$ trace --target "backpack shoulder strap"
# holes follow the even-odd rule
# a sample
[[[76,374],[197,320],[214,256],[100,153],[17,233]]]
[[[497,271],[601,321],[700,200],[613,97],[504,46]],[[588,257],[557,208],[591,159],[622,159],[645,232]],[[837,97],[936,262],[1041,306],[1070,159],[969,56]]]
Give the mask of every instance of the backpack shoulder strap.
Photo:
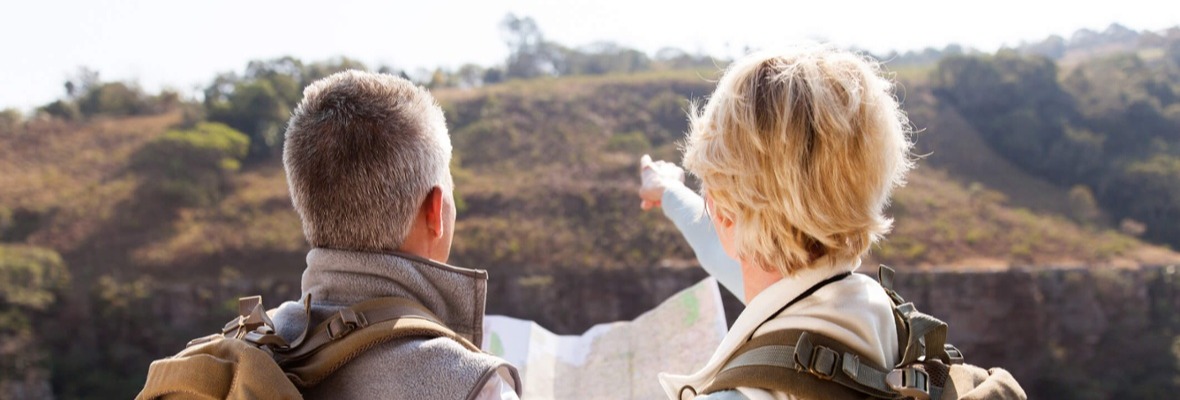
[[[838,341],[813,332],[798,330],[782,330],[767,333],[749,341],[738,349],[713,380],[701,393],[706,394],[743,387],[753,387],[788,393],[804,399],[897,399],[909,397],[921,399],[938,399],[947,379],[947,371],[938,364],[920,363],[901,368],[888,369],[871,363]]]
[[[938,360],[945,364],[962,364],[964,359],[961,351],[947,343],[947,324],[931,315],[918,311],[912,302],[905,301],[893,288],[895,271],[888,266],[880,265],[878,275],[879,282],[894,304],[894,312],[895,320],[898,331],[899,347],[902,351],[902,356],[897,365],[902,366],[925,360]]]
[[[341,310],[336,314],[308,332],[304,340],[298,346],[282,351],[275,351],[275,357],[293,383],[300,387],[312,387],[367,350],[378,345],[399,339],[444,337],[454,340],[472,352],[482,352],[479,348],[441,323],[439,319],[419,304],[405,298],[385,297],[366,301]]]

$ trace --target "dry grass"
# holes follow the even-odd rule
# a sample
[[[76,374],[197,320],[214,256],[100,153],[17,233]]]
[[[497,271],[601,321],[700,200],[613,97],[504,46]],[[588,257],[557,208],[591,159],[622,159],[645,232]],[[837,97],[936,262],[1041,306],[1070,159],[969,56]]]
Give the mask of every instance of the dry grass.
[[[1145,244],[1131,237],[1109,230],[1084,229],[1068,219],[1050,214],[1039,214],[1007,204],[1005,195],[979,184],[964,186],[942,171],[926,168],[911,174],[909,185],[896,193],[890,212],[896,217],[894,232],[872,254],[873,261],[887,264],[925,268],[1001,268],[1013,266],[1057,267],[1062,266],[1135,266],[1143,264],[1165,264],[1180,263],[1180,255],[1165,248]]]
[[[710,85],[695,71],[513,82],[471,91],[440,91],[436,94],[450,112],[466,113],[464,125],[452,128],[461,165],[457,172],[457,193],[463,200],[454,255],[456,263],[492,268],[545,267],[625,268],[642,265],[681,265],[694,259],[672,225],[656,212],[641,213],[636,196],[635,155],[613,146],[611,138],[636,132],[646,133],[655,156],[675,160],[677,127],[667,125],[651,98],[670,94],[707,93]],[[186,271],[216,270],[230,264],[248,270],[289,270],[306,248],[297,216],[291,208],[283,172],[277,160],[245,170],[232,178],[232,191],[211,207],[167,208],[138,191],[141,178],[125,170],[131,154],[180,120],[179,113],[158,116],[100,120],[82,125],[36,121],[23,133],[0,138],[0,207],[36,213],[43,219],[25,242],[57,249],[74,268],[117,269],[185,278]],[[1180,254],[1108,230],[1084,228],[1056,215],[1066,195],[1064,190],[1032,178],[996,156],[954,112],[938,108],[930,94],[911,82],[906,107],[917,125],[927,130],[918,139],[923,151],[934,151],[895,198],[896,231],[873,252],[870,262],[883,262],[902,268],[1004,268],[1012,266],[1122,265],[1177,263]]]

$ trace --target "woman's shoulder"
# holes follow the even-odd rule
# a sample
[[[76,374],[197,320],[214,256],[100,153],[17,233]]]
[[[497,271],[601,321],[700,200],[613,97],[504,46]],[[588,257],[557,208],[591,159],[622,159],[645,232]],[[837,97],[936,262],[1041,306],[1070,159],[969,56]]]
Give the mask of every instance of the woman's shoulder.
[[[776,331],[789,330],[801,330],[831,338],[855,350],[879,365],[894,365],[899,352],[896,322],[893,303],[884,289],[875,279],[863,274],[853,273],[847,277],[824,287],[772,317],[754,332],[755,337]]]

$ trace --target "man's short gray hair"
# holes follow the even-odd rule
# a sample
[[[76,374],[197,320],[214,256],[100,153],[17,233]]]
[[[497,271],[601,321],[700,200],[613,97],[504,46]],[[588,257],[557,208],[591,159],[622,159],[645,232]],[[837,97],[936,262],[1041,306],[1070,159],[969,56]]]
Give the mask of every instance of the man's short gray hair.
[[[434,99],[426,90],[396,76],[357,71],[344,71],[312,83],[304,90],[303,99],[294,111],[286,129],[283,160],[294,206],[301,218],[305,235],[311,246],[346,250],[378,252],[396,250],[401,246],[422,203],[432,186],[451,186],[449,165],[452,151],[443,113]]]

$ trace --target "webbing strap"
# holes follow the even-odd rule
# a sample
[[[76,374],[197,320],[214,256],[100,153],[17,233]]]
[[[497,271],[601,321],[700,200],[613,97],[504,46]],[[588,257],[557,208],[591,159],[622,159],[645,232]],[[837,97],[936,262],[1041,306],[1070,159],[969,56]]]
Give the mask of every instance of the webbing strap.
[[[877,398],[897,398],[899,394],[886,383],[887,372],[861,362],[859,357],[848,349],[831,340],[825,340],[825,345],[815,344],[812,339],[819,335],[809,332],[789,330],[787,331],[773,332],[767,335],[798,336],[797,345],[765,345],[752,348],[739,354],[726,363],[718,373],[720,375],[737,368],[752,367],[768,367],[779,368],[801,373],[807,373],[824,380],[830,380],[843,386]]]
[[[944,322],[928,314],[922,313],[916,310],[912,303],[906,303],[896,307],[896,312],[900,313],[906,325],[908,333],[902,358],[897,365],[901,366],[914,363],[924,356],[926,360],[937,359],[947,364],[952,363],[952,358],[948,353],[946,348],[947,326]]]
[[[795,346],[773,345],[771,346],[765,346],[750,350],[734,358],[723,367],[722,371],[748,366],[761,365],[795,369],[795,364],[794,360],[795,354]]]
[[[885,289],[885,294],[889,294],[889,299],[893,300],[893,305],[898,305],[905,302],[897,292],[893,290],[893,277],[894,273],[893,268],[889,268],[883,264],[877,268],[877,282],[881,283],[881,287]]]
[[[342,338],[357,330],[384,322],[395,320],[418,320],[436,328],[440,335],[454,339],[468,349],[477,352],[481,349],[444,326],[439,319],[419,304],[408,299],[392,297],[386,297],[366,301],[341,310],[332,317],[322,322],[308,334],[305,340],[299,346],[277,354],[282,364],[293,362],[306,358],[329,343]]]
[[[401,339],[446,337],[462,343],[461,339],[446,327],[427,320],[415,318],[400,318],[375,323],[354,331],[343,337],[321,346],[305,356],[298,359],[286,359],[279,362],[288,377],[297,387],[312,387],[369,349],[379,345]]]
[[[899,367],[912,364],[924,359],[928,361],[937,359],[945,364],[957,364],[963,362],[962,352],[947,343],[947,324],[931,315],[919,312],[911,302],[907,302],[894,290],[895,272],[892,268],[880,264],[878,272],[878,280],[881,285],[894,304],[894,310],[898,331],[899,347],[903,348],[902,357],[895,366]]]
[[[226,324],[221,333],[193,340],[189,343],[189,347],[226,338],[238,339],[268,354],[283,370],[290,381],[301,388],[313,386],[368,349],[383,343],[405,338],[429,338],[444,337],[454,340],[470,351],[481,352],[473,343],[442,324],[436,316],[416,302],[404,298],[388,297],[369,300],[343,309],[309,331],[306,326],[298,338],[290,344],[275,333],[274,324],[266,313],[259,296],[239,299],[240,316]],[[304,309],[309,324],[311,299],[309,294],[304,300]]]

